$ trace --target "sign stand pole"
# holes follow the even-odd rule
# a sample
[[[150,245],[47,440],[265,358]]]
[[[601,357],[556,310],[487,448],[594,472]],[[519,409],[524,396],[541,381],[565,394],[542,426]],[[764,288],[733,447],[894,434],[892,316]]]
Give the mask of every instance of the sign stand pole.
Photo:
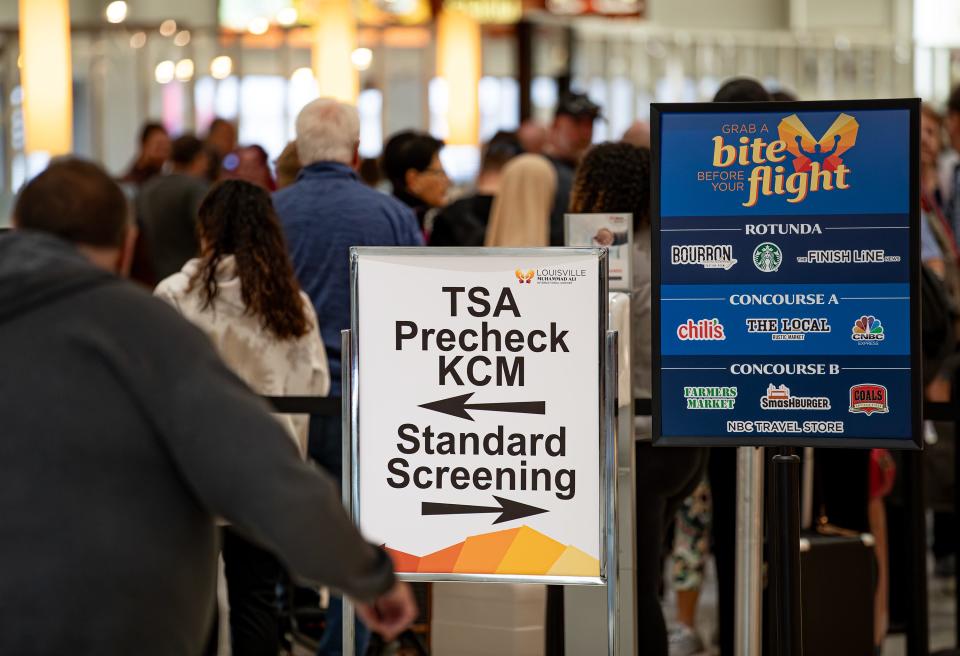
[[[762,589],[763,503],[764,448],[740,447],[737,451],[736,567],[735,612],[735,653],[741,656],[761,656],[762,615],[761,611]]]
[[[800,459],[792,447],[781,447],[773,459],[773,502],[771,506],[771,608],[771,626],[774,633],[775,653],[779,656],[802,656],[802,624],[799,537],[800,515]]]
[[[617,427],[618,353],[619,336],[617,331],[607,331],[605,338],[604,404],[605,424],[605,464],[607,480],[606,522],[607,526],[606,557],[608,628],[608,655],[613,656],[620,656],[620,639],[619,552],[619,536],[617,512],[617,480],[618,476],[617,457],[618,446],[617,441],[618,431]]]
[[[354,510],[352,500],[352,461],[352,423],[354,358],[352,348],[351,331],[346,329],[341,331],[341,361],[342,433],[342,500],[348,515],[354,519]],[[353,603],[347,596],[342,596],[342,656],[355,656],[355,611]]]

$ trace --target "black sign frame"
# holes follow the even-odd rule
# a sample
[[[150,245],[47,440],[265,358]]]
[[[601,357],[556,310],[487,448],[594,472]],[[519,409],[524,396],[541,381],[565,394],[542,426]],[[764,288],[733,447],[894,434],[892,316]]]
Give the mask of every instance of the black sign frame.
[[[655,446],[760,447],[877,448],[922,450],[922,411],[923,399],[920,310],[920,221],[919,150],[921,100],[916,98],[900,99],[828,101],[784,101],[729,103],[655,103],[651,105],[651,249],[652,407],[652,438]],[[661,300],[661,148],[662,118],[664,114],[681,113],[705,114],[712,113],[786,113],[825,111],[858,111],[862,110],[905,110],[909,112],[909,196],[912,200],[909,208],[910,288],[910,398],[912,439],[845,437],[788,437],[768,435],[668,436],[662,435]]]

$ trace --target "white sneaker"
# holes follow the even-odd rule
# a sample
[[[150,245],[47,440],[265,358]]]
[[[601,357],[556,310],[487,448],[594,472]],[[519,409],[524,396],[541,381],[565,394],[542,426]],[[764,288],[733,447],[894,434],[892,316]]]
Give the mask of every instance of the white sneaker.
[[[668,636],[669,656],[695,656],[704,652],[705,647],[699,635],[693,630],[684,624],[678,623],[669,628]]]

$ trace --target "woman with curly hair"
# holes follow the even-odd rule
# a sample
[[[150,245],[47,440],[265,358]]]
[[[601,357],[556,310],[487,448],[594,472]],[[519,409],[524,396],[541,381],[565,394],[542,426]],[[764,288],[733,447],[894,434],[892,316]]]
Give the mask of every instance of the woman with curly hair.
[[[225,363],[257,393],[275,396],[323,396],[329,392],[330,378],[326,355],[318,330],[318,320],[309,298],[299,289],[288,255],[283,235],[268,192],[252,183],[231,179],[214,186],[199,207],[198,233],[201,245],[201,257],[188,261],[181,271],[163,280],[154,291],[210,337]],[[273,556],[225,526],[222,544],[230,610],[232,654],[276,656],[279,650],[275,588],[281,574],[280,564]],[[309,419],[306,415],[277,415],[302,457],[305,453]]]
[[[650,202],[650,151],[624,143],[605,143],[592,147],[577,168],[569,210],[574,213],[632,213],[634,226],[633,277],[631,308],[631,344],[633,364],[633,390],[636,398],[651,398],[651,273],[649,208]],[[640,652],[652,656],[668,656],[667,630],[659,599],[662,558],[665,552],[666,532],[677,510],[702,479],[705,463],[705,450],[697,448],[675,448],[653,449],[651,442],[651,421],[649,417],[638,417],[635,422],[636,454],[636,518],[637,624]]]

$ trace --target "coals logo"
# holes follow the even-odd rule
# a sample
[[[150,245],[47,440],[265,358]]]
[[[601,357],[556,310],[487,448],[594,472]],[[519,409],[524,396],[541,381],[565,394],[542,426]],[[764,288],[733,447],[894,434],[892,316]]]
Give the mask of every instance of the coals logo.
[[[881,321],[873,316],[865,315],[856,320],[852,328],[851,339],[861,344],[876,345],[885,339],[885,331]]]
[[[771,242],[763,242],[754,249],[753,256],[753,262],[756,268],[762,272],[767,273],[777,272],[782,262],[783,257],[781,249],[775,244]]]
[[[710,319],[703,319],[696,321],[689,319],[684,323],[678,326],[676,332],[678,339],[682,341],[724,341],[726,338],[724,325],[716,318]]]
[[[733,257],[733,245],[672,245],[671,250],[671,265],[700,265],[707,269],[718,269],[729,270],[738,262]]]
[[[734,182],[731,173],[723,169],[733,166],[744,168],[751,167],[747,179],[747,200],[741,203],[744,207],[755,207],[762,197],[785,196],[788,203],[794,204],[803,202],[810,193],[849,189],[851,169],[846,166],[841,156],[855,145],[860,125],[853,116],[841,113],[819,139],[815,138],[800,118],[795,114],[783,118],[777,128],[777,140],[765,136],[771,129],[765,124],[724,125],[720,136],[713,137],[713,171],[705,171],[699,179],[709,182],[719,191],[736,191],[745,189],[742,182]],[[730,135],[737,142],[726,144],[723,134]]]
[[[535,271],[531,269],[525,272],[520,269],[515,269],[515,275],[517,279],[520,284],[530,284],[535,276]]]
[[[860,384],[850,387],[850,403],[849,412],[852,413],[864,414],[868,416],[875,414],[885,414],[889,412],[887,387],[876,384]]]
[[[716,387],[704,386],[683,387],[687,410],[730,410],[734,409],[738,392],[737,387],[721,386]]]
[[[792,396],[789,388],[783,384],[776,386],[769,384],[765,396],[761,397],[760,402],[762,410],[827,410],[831,409],[830,399],[826,397],[812,397]]]

